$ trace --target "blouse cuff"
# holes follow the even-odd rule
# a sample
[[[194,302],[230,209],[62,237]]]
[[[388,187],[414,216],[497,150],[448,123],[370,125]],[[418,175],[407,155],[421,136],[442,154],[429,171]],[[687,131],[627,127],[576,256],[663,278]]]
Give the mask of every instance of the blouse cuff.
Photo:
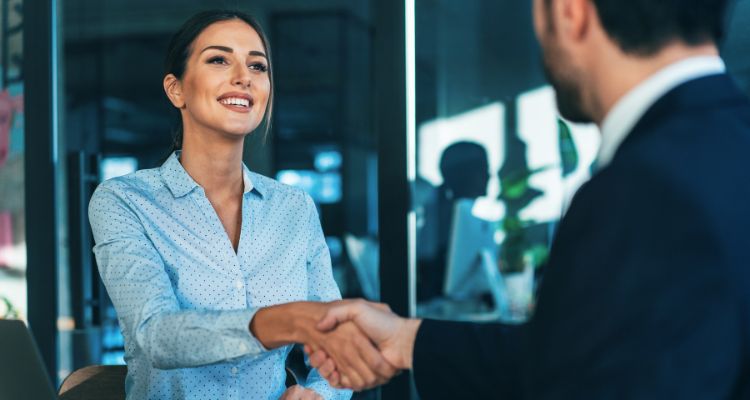
[[[228,358],[237,358],[245,356],[256,356],[268,351],[252,334],[250,330],[250,323],[258,309],[252,308],[250,309],[236,310],[224,312],[221,321],[216,321],[225,326],[226,330],[220,328],[220,331],[231,332],[230,338],[224,341],[225,349]]]

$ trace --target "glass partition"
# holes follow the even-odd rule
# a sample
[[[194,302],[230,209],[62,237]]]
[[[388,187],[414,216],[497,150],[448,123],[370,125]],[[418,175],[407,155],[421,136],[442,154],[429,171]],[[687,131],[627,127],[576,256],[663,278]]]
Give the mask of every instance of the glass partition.
[[[0,4],[0,167],[0,318],[15,318],[27,320],[26,250],[24,190],[24,152],[25,146],[22,60],[23,34],[22,1],[3,0]]]
[[[531,23],[530,2],[501,2],[485,0],[458,3],[449,1],[417,0],[416,5],[416,153],[417,175],[414,187],[417,218],[417,315],[445,319],[520,322],[528,318],[533,308],[534,277],[543,266],[556,224],[563,214],[567,203],[579,185],[587,179],[600,141],[595,127],[573,125],[560,119],[555,108],[553,91],[545,82]]]
[[[413,206],[417,216],[416,252],[417,264],[416,292],[419,316],[456,320],[522,322],[532,316],[536,278],[541,275],[556,226],[577,188],[589,178],[600,140],[597,127],[570,124],[557,116],[553,89],[546,84],[538,46],[533,33],[530,2],[479,0],[460,2],[445,0],[416,0],[416,125],[415,130],[417,175],[413,185]],[[750,2],[738,1],[729,16],[727,37],[722,46],[722,54],[731,73],[743,89],[750,93],[750,58],[743,49],[747,45],[750,16]]]

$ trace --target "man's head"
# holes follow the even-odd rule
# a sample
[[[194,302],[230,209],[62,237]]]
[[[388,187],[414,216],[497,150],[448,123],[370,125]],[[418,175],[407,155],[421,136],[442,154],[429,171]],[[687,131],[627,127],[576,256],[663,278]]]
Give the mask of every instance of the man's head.
[[[603,58],[618,55],[646,61],[655,57],[670,45],[696,46],[715,44],[722,39],[725,13],[730,0],[534,0],[534,24],[543,52],[544,66],[547,77],[556,90],[558,105],[562,116],[574,122],[593,122],[591,99],[587,97],[585,89],[589,83],[592,65],[602,65]],[[610,79],[619,79],[615,72]]]
[[[444,151],[441,157],[439,166],[444,182],[444,187],[449,190],[454,198],[468,198],[473,199],[486,195],[489,178],[489,165],[487,152],[483,146],[474,142],[461,141],[448,146]]]

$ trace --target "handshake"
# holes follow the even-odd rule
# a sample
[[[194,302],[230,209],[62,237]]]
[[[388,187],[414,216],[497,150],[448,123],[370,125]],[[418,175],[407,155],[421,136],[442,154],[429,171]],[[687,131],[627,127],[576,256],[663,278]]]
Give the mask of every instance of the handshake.
[[[267,348],[277,347],[291,343],[302,343],[312,365],[333,387],[363,390],[384,384],[401,370],[411,369],[414,343],[421,321],[402,318],[391,312],[387,305],[360,300],[342,300],[329,303],[298,302],[263,308],[257,312],[249,327],[257,339]]]

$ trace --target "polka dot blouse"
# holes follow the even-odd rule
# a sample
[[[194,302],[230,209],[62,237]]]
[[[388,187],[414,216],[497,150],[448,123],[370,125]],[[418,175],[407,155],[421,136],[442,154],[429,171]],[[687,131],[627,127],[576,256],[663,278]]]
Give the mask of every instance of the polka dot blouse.
[[[179,162],[179,153],[174,153],[160,168],[143,170],[104,182],[96,189],[89,206],[89,214],[96,245],[94,249],[101,276],[115,307],[125,342],[125,358],[128,365],[127,399],[278,399],[284,391],[285,361],[291,347],[267,350],[251,335],[248,326],[257,308],[299,300],[330,301],[341,297],[332,275],[330,259],[314,203],[304,192],[251,172],[243,165],[245,184],[240,242],[236,253],[204,191],[188,174]],[[308,377],[307,386],[327,399],[349,399],[351,392],[332,389],[314,369]]]

